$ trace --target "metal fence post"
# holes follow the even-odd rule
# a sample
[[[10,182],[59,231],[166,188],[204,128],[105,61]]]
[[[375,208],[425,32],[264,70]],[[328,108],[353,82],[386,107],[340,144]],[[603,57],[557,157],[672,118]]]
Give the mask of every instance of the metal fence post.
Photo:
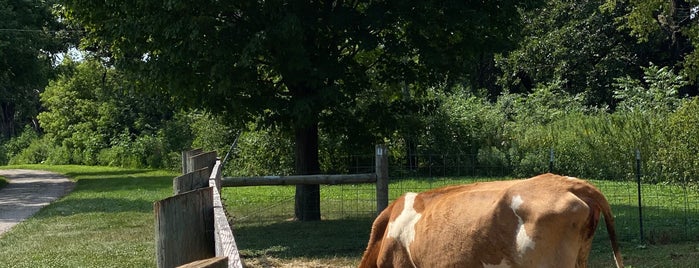
[[[641,179],[641,157],[640,150],[636,148],[636,172],[637,186],[638,204],[639,222],[640,242],[643,243],[644,239],[643,221],[642,206],[642,202]]]
[[[375,156],[376,187],[377,215],[381,213],[388,205],[388,151],[385,145],[376,145]]]
[[[549,173],[553,173],[554,165],[554,150],[552,146],[550,149],[549,166]]]

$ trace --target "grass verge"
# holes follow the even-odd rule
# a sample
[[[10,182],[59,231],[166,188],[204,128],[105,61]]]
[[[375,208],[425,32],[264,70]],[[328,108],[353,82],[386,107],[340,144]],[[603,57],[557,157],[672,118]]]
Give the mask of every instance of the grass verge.
[[[172,195],[172,178],[178,174],[168,171],[123,169],[103,167],[29,165],[31,166],[11,166],[2,168],[15,168],[47,170],[63,174],[76,181],[76,187],[71,193],[41,210],[31,218],[19,224],[0,238],[0,261],[3,267],[155,267],[155,258],[153,202]]]

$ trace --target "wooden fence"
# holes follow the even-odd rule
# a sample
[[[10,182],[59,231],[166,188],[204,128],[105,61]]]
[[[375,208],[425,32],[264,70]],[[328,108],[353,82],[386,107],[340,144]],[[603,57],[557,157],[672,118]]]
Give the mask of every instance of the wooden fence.
[[[156,235],[156,250],[157,266],[161,268],[180,267],[222,267],[239,268],[243,267],[231,229],[229,224],[220,197],[221,183],[221,162],[214,152],[204,152],[200,150],[184,151],[182,158],[183,175],[173,179],[174,196],[154,203]]]
[[[377,145],[375,152],[375,173],[355,174],[325,175],[327,174],[313,175],[273,176],[243,177],[226,177],[221,180],[221,187],[227,187],[259,186],[278,185],[318,184],[336,185],[341,184],[376,183],[376,193],[377,215],[387,207],[388,203],[388,151],[384,145]]]
[[[156,235],[156,248],[157,266],[161,268],[180,267],[220,267],[239,268],[243,267],[232,232],[223,207],[220,196],[221,187],[258,186],[262,185],[337,184],[376,183],[377,215],[388,205],[388,167],[387,148],[382,145],[376,145],[375,173],[344,175],[312,175],[221,178],[221,162],[214,152],[204,152],[200,149],[184,152],[182,157],[183,175],[173,179],[173,188],[174,196],[159,201],[154,204]]]

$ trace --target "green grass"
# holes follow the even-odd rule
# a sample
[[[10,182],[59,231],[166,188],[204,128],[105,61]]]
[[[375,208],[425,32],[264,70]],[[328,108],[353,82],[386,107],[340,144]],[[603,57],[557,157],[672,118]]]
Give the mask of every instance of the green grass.
[[[64,174],[76,181],[76,187],[70,194],[46,207],[29,219],[19,224],[0,238],[0,262],[4,267],[155,267],[154,220],[152,203],[172,195],[172,180],[177,174],[169,171],[139,170],[99,167],[73,166],[47,166],[31,165],[23,166],[2,167],[48,170]]]

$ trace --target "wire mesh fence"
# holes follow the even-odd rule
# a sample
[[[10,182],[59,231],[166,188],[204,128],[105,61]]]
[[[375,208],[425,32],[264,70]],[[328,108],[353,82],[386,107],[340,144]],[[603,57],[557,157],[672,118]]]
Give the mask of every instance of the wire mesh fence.
[[[605,195],[612,206],[615,217],[617,233],[622,241],[637,243],[669,243],[679,241],[699,241],[699,193],[697,186],[690,183],[642,183],[639,191],[637,181],[632,178],[621,180],[602,180],[598,178],[585,178],[598,187]],[[394,200],[406,192],[419,192],[448,185],[488,181],[514,179],[509,170],[499,165],[487,165],[479,164],[475,155],[452,155],[426,154],[414,156],[412,160],[390,158],[389,169],[389,200]],[[227,199],[226,204],[235,225],[258,225],[290,220],[294,218],[294,204],[295,186],[259,186],[255,187],[227,188],[223,190]],[[320,187],[322,219],[365,218],[370,221],[376,214],[376,189],[374,184],[357,184],[355,185],[324,185]],[[349,156],[340,161],[346,161],[345,173],[365,173],[374,171],[374,155],[355,155]],[[600,231],[595,239],[607,239],[606,231]],[[642,176],[660,176],[664,174],[650,173]],[[643,181],[658,182],[651,178]],[[641,205],[639,210],[639,193],[641,198]],[[629,175],[638,171],[630,170]],[[547,153],[543,158],[550,159]],[[577,174],[564,174],[572,176]]]

